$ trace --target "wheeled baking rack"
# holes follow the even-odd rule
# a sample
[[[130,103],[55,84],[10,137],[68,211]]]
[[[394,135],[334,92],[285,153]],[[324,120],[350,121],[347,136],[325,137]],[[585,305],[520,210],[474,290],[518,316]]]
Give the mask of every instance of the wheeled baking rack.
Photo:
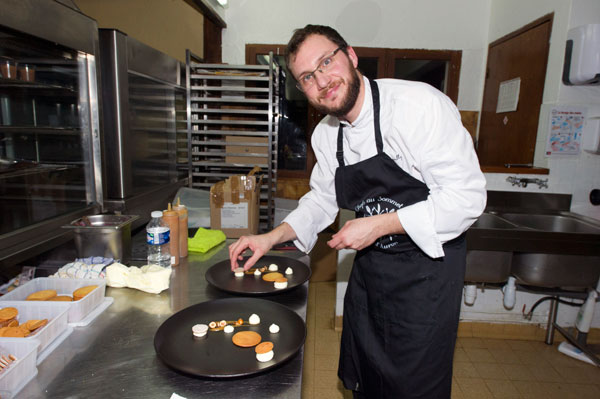
[[[208,191],[213,184],[235,174],[247,174],[255,166],[259,166],[263,175],[263,181],[260,193],[260,231],[273,229],[274,211],[274,201],[277,179],[277,143],[279,120],[279,90],[280,68],[271,52],[265,59],[266,65],[243,65],[207,64],[199,62],[200,58],[188,50],[186,56],[187,122],[189,174],[189,187]]]

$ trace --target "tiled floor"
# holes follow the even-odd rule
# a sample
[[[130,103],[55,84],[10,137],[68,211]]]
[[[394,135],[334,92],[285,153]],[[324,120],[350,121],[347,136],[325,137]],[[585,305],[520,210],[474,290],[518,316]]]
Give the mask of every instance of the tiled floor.
[[[483,399],[489,398],[558,399],[600,399],[600,369],[591,365],[571,358],[559,353],[555,345],[549,346],[542,342],[478,338],[458,338],[455,354],[452,399],[472,398]],[[307,338],[305,346],[302,391],[302,399],[348,399],[352,397],[351,393],[345,390],[337,377],[337,368],[341,333],[336,332],[333,327],[335,299],[335,282],[310,282],[307,314]]]

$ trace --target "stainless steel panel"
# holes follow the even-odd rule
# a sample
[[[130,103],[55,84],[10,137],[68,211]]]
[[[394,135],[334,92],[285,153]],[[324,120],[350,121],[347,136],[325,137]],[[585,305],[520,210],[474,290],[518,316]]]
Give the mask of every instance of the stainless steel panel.
[[[97,26],[96,21],[60,3],[50,0],[3,0],[1,5],[0,24],[10,28],[30,34],[67,47],[91,54],[97,54]]]
[[[171,184],[185,177],[178,169],[178,128],[183,131],[185,120],[183,113],[185,109],[185,88],[179,85],[182,65],[176,60],[114,29],[100,29],[100,38],[103,103],[103,116],[105,196],[107,203],[124,201],[162,186]],[[182,169],[187,169],[187,154]]]

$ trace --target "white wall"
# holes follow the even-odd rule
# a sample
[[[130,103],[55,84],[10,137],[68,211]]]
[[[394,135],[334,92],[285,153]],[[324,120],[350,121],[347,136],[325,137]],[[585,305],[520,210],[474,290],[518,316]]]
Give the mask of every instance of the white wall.
[[[422,0],[418,1],[408,0],[326,0],[238,0],[230,2],[225,14],[227,26],[223,33],[223,62],[234,64],[245,64],[245,44],[286,44],[294,30],[310,23],[329,25],[336,29],[352,46],[394,48],[436,49],[463,50],[458,105],[460,110],[479,110],[482,96],[488,25],[491,0]]]
[[[561,82],[565,42],[568,29],[587,23],[600,23],[600,2],[596,0],[422,0],[418,1],[408,0],[326,0],[237,0],[230,3],[225,15],[228,28],[223,32],[223,61],[233,64],[244,64],[246,44],[286,44],[294,30],[309,23],[330,25],[339,31],[351,45],[369,47],[448,49],[463,51],[458,102],[459,109],[480,111],[483,92],[484,76],[488,44],[542,16],[552,12],[554,16],[546,80],[536,148],[535,165],[550,167],[550,176],[519,176],[549,178],[549,188],[540,190],[534,184],[524,188],[513,187],[505,180],[510,174],[486,174],[489,190],[565,193],[573,195],[572,210],[600,220],[600,207],[591,205],[587,199],[591,188],[600,188],[600,156],[583,153],[578,156],[547,159],[544,155],[548,114],[553,106],[586,104],[592,114],[600,114],[600,86],[566,87]],[[519,293],[515,307],[511,312],[503,308],[501,291],[489,290],[478,290],[478,298],[473,306],[463,306],[460,317],[464,320],[480,321],[525,322],[520,313],[524,304],[528,310],[541,296]],[[562,325],[572,325],[576,309],[560,305],[558,319]],[[544,302],[536,311],[533,323],[545,324],[549,304]],[[341,305],[345,284],[343,279],[338,282],[337,314],[342,315]],[[593,327],[600,327],[600,306],[597,306]]]
[[[486,174],[488,189],[504,191],[524,191],[573,194],[571,211],[600,220],[600,206],[593,206],[589,201],[589,194],[592,189],[600,187],[600,155],[595,155],[585,152],[575,156],[546,156],[545,153],[550,111],[555,106],[585,106],[588,111],[587,117],[600,117],[600,86],[567,86],[562,83],[562,72],[566,39],[569,29],[590,23],[600,23],[600,2],[596,0],[529,0],[525,2],[518,0],[492,0],[488,40],[493,41],[546,14],[554,13],[552,32],[545,86],[538,130],[534,164],[538,166],[550,168],[550,176],[534,176],[522,175],[518,177],[549,178],[548,189],[540,189],[534,185],[529,185],[526,189],[513,187],[505,180],[510,174]],[[590,131],[585,126],[583,135]]]

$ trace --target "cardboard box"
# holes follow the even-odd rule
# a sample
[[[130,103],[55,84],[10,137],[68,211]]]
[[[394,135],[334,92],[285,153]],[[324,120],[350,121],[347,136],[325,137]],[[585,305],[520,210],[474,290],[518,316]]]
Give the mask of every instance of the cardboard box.
[[[328,228],[319,234],[314,248],[310,251],[311,282],[336,281],[337,263],[337,251],[329,247],[327,243],[332,237],[335,232],[332,229]]]
[[[225,140],[226,142],[226,153],[251,154],[266,154],[263,156],[231,156],[227,155],[225,161],[227,163],[235,163],[253,165],[268,165],[268,137],[242,136],[226,136]],[[262,146],[234,145],[237,143],[250,143],[265,144]]]
[[[262,176],[258,177],[254,174],[261,168],[254,168],[248,176],[240,175],[235,175],[228,178],[213,185],[210,190],[210,225],[211,229],[215,229],[222,230],[227,238],[238,238],[244,235],[253,234],[257,234],[259,223],[259,213],[260,187],[262,183]]]

